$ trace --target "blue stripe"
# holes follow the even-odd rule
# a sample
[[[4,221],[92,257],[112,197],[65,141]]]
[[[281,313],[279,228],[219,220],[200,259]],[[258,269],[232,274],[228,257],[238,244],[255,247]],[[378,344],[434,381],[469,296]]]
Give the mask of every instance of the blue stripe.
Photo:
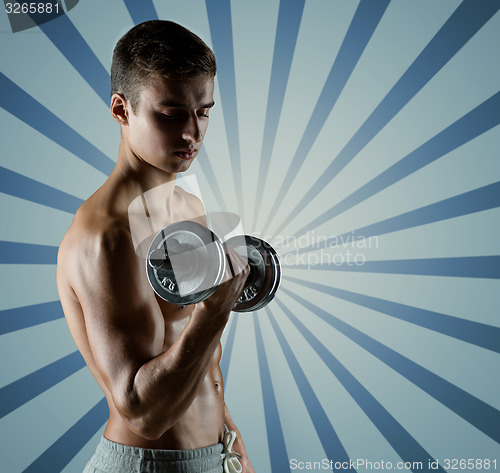
[[[3,193],[43,205],[74,214],[78,208],[83,202],[83,200],[30,178],[0,166],[0,181],[1,185],[0,190]]]
[[[13,115],[82,160],[100,171],[106,175],[110,174],[115,165],[113,161],[64,122],[3,74],[0,72],[0,88],[2,92],[0,96],[0,106]]]
[[[265,307],[266,311],[270,321],[294,378],[303,399],[306,407],[327,457],[339,461],[349,461],[349,457],[314,391],[281,330],[268,306]]]
[[[427,467],[429,459],[434,460],[431,456],[397,421],[343,365],[281,301],[277,300],[278,304],[292,322],[343,386],[402,459],[409,462],[423,462],[424,468],[417,471],[430,471]],[[441,467],[439,471],[445,471]]]
[[[341,265],[334,262],[315,264],[307,264],[285,265],[288,269],[301,269],[324,270],[404,274],[413,274],[433,276],[465,277],[474,278],[500,279],[500,256],[495,255],[493,256],[438,258],[395,260],[367,261],[362,264],[358,265],[352,262],[343,262]]]
[[[45,472],[58,473],[62,471],[66,466],[78,453],[104,424],[109,416],[109,409],[105,398],[103,398],[68,430],[28,467],[22,473],[38,473]]]
[[[288,457],[281,423],[270,373],[260,326],[258,319],[258,315],[254,313],[254,323],[258,355],[258,359],[263,398],[265,419],[266,419],[266,429],[270,456],[271,472],[289,472],[290,470]]]
[[[305,0],[281,0],[279,9],[270,81],[265,122],[264,126],[262,148],[257,181],[264,190],[271,160],[279,121],[297,40],[304,7]],[[257,196],[254,211],[254,228],[261,207],[263,192],[257,192]]]
[[[223,350],[223,354],[220,365],[225,387],[227,385],[228,375],[231,356],[234,344],[235,336],[237,325],[238,317],[232,317],[232,319],[225,345]]]
[[[500,207],[500,181],[494,183],[414,210],[360,228],[316,243],[284,254],[295,253],[299,254],[334,246],[338,243],[349,242],[361,236],[365,238],[372,236],[384,234],[448,219],[494,208]]]
[[[219,186],[217,179],[210,162],[208,155],[203,146],[199,152],[196,163],[198,162],[204,174],[206,179],[209,184],[209,187],[217,201],[220,210],[226,210],[226,205]]]
[[[326,211],[296,232],[295,235],[299,235],[328,221],[363,201],[415,172],[484,133],[500,123],[500,92],[498,92],[425,143],[377,176],[347,197]]]
[[[47,23],[40,24],[39,27],[50,40],[88,84],[104,102],[106,106],[109,106],[110,100],[110,77],[108,72],[80,33],[71,21],[67,15],[63,15]]]
[[[70,376],[82,368],[86,366],[81,354],[77,351],[72,353],[0,389],[0,418],[5,416]]]
[[[231,11],[230,0],[206,0],[206,5],[214,54],[217,58],[218,80],[224,116],[224,120],[228,142],[232,171],[236,192],[237,203],[240,215],[243,221],[243,204],[240,147],[235,74]]]
[[[500,442],[500,411],[414,362],[332,315],[299,296],[284,287],[280,289],[320,318],[355,342],[384,363],[406,378],[438,401],[497,442]]]
[[[137,0],[124,0],[124,2],[135,25],[136,25],[145,21],[158,19],[158,15],[152,0],[142,0],[138,3]]]
[[[298,147],[286,174],[264,227],[265,232],[276,213],[298,173],[310,150],[317,138],[337,100],[340,95],[387,8],[390,0],[379,0],[375,2],[371,0],[361,0],[330,71]]]
[[[488,0],[464,0],[397,82],[337,156],[311,187],[298,204],[280,226],[280,230],[294,216],[303,210],[309,202],[325,188],[338,174],[384,127],[441,69],[478,31],[500,8],[500,2],[492,2]],[[282,187],[286,190],[291,187],[291,182],[285,180]],[[284,200],[284,195],[280,194],[276,201],[280,202]]]
[[[493,326],[411,306],[354,292],[344,290],[291,277],[285,275],[284,279],[318,291],[368,308],[408,322],[481,347],[500,353],[500,327]]]
[[[57,258],[58,247],[5,241],[0,241],[0,264],[56,264]]]
[[[0,311],[0,335],[23,329],[48,322],[62,318],[64,318],[64,314],[61,305],[59,301],[50,302],[4,310]]]

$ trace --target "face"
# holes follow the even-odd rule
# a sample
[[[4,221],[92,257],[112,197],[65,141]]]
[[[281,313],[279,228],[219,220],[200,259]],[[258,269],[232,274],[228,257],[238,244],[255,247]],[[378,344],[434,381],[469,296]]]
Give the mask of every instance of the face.
[[[127,113],[126,124],[122,129],[123,136],[127,145],[137,158],[165,172],[175,173],[187,170],[195,158],[199,151],[207,129],[209,120],[209,110],[214,104],[213,100],[214,82],[213,78],[205,76],[198,76],[188,80],[179,81],[157,76],[146,86],[141,91],[139,102],[134,113],[126,104]]]

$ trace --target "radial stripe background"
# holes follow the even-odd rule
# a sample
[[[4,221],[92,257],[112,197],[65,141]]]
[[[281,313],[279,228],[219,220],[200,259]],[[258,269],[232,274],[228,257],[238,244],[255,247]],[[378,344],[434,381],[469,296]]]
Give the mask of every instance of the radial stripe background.
[[[172,19],[194,30],[214,49],[218,62],[214,109],[204,148],[188,173],[195,176],[207,211],[237,211],[246,232],[262,236],[276,245],[283,264],[283,284],[274,302],[260,312],[233,315],[223,336],[222,368],[227,403],[243,435],[257,472],[292,472],[299,461],[364,459],[374,462],[423,462],[407,466],[411,471],[429,471],[428,461],[458,458],[489,460],[500,468],[500,95],[500,2],[488,0],[359,0],[187,1],[82,0],[66,15],[32,29],[12,34],[6,13],[0,11],[0,108],[2,151],[0,170],[2,225],[0,229],[1,298],[0,303],[0,455],[3,472],[80,473],[102,434],[108,411],[101,392],[72,341],[58,299],[55,278],[58,245],[79,205],[106,180],[116,161],[119,133],[108,112],[111,53],[117,39],[136,23],[152,18]]]

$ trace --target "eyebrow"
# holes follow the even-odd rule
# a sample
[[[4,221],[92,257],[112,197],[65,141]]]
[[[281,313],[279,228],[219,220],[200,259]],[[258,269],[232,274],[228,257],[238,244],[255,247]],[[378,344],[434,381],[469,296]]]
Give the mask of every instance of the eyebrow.
[[[177,108],[189,108],[184,104],[173,101],[165,100],[167,101],[162,101],[158,104],[166,107]],[[211,108],[215,105],[214,101],[208,103],[201,106],[200,108],[202,109]]]

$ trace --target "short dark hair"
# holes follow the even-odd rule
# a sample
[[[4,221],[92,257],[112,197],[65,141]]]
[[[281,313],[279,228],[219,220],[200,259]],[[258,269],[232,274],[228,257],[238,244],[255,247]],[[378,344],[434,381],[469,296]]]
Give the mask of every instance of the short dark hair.
[[[179,24],[170,21],[160,20],[150,20],[137,25],[127,32],[118,42],[114,50],[111,71],[111,93],[122,93],[134,111],[139,103],[140,91],[150,78],[158,74],[166,78],[180,80],[204,74],[208,76],[214,77],[216,73],[216,64],[213,52],[199,37]]]

